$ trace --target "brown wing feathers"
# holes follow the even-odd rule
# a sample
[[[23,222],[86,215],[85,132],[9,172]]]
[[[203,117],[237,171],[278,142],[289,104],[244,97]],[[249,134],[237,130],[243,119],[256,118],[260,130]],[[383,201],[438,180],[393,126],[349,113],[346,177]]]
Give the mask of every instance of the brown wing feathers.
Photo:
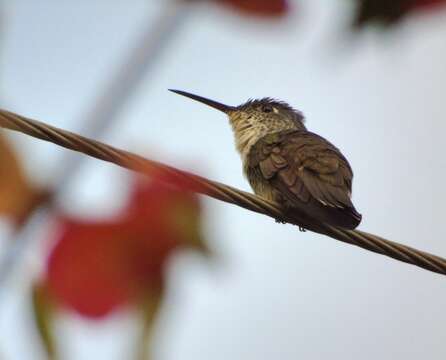
[[[288,207],[302,208],[302,202],[313,207],[307,209],[314,216],[320,216],[321,220],[336,225],[352,228],[356,227],[361,219],[361,215],[356,212],[350,198],[353,173],[347,161],[337,148],[320,136],[306,131],[287,131],[277,134],[267,135],[256,144],[251,151],[251,166],[258,166],[262,175],[280,194],[286,198]],[[314,209],[317,205],[321,209]]]

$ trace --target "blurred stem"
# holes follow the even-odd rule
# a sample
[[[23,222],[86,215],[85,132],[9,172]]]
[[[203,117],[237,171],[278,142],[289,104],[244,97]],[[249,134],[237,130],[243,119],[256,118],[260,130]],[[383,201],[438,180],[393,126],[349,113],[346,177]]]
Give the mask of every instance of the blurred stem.
[[[54,360],[58,359],[56,347],[54,339],[53,328],[54,306],[49,297],[44,285],[40,284],[33,285],[32,294],[32,302],[35,325],[46,353],[49,360]]]
[[[162,296],[162,292],[160,291],[155,293],[149,294],[145,299],[141,306],[141,314],[143,325],[142,329],[141,336],[137,345],[136,360],[152,360],[151,345],[151,339],[153,332],[154,324],[161,304]]]
[[[118,68],[110,79],[108,84],[95,100],[92,105],[81,118],[87,127],[81,132],[96,138],[105,132],[121,113],[129,99],[133,96],[141,83],[146,80],[149,73],[155,68],[159,58],[175,35],[179,33],[188,16],[187,5],[183,1],[174,0],[167,1],[155,22],[145,22],[145,29],[141,31],[142,35],[135,43]],[[66,160],[61,162],[63,169],[60,174],[56,187],[57,191],[65,187],[70,180],[84,158],[73,154],[69,153]]]
[[[132,97],[140,83],[146,78],[157,62],[158,58],[185,23],[187,18],[189,3],[173,0],[166,3],[155,23],[148,22],[141,35],[134,44],[110,79],[107,85],[94,100],[90,108],[78,121],[84,124],[85,129],[81,129],[84,133],[94,137],[100,137],[119,116],[128,100]],[[0,301],[3,294],[6,281],[24,253],[34,231],[24,231],[24,229],[39,207],[30,211],[27,218],[8,242],[8,246],[0,260]],[[61,161],[59,175],[56,182],[53,186],[53,197],[64,191],[75,174],[79,169],[81,164],[86,158],[68,152]],[[40,217],[38,223],[48,218],[49,212],[44,216]],[[29,225],[36,226],[35,222]]]

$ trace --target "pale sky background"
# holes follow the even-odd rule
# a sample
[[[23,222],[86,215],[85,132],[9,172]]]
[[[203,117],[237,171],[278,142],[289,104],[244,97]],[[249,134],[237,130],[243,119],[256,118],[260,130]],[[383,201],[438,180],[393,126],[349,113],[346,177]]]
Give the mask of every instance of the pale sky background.
[[[253,97],[272,96],[286,101],[306,113],[308,128],[335,143],[350,161],[355,172],[353,200],[364,217],[360,229],[446,257],[446,233],[444,219],[446,163],[444,152],[446,125],[446,12],[433,16],[415,16],[388,34],[370,28],[350,44],[342,31],[350,9],[346,0],[301,0],[287,20],[275,23],[248,20],[214,6],[198,5],[158,61],[155,72],[144,78],[136,93],[102,140],[112,144],[249,191],[227,122],[222,114],[166,91],[167,87],[187,90],[234,105]],[[169,295],[160,318],[153,349],[159,360],[374,359],[444,359],[446,355],[446,282],[444,277],[319,235],[298,232],[295,227],[277,224],[271,219],[204,197],[206,212],[206,234],[219,259],[219,266],[211,266],[190,253],[178,256],[169,264]],[[2,2],[0,70],[1,107],[77,132],[83,128],[80,118],[138,36],[156,17],[165,1],[44,1],[16,0]],[[40,222],[30,229],[33,244],[0,297],[0,358],[13,360],[44,359],[33,332],[28,299],[29,285],[39,268],[43,228]],[[126,359],[135,333],[133,319],[122,313],[102,323],[92,324],[68,315],[57,328],[65,346],[65,359]],[[60,202],[66,212],[85,217],[107,216],[125,201],[127,172],[96,160],[88,160]],[[20,150],[30,175],[42,184],[50,183],[66,150],[15,133],[11,137]]]

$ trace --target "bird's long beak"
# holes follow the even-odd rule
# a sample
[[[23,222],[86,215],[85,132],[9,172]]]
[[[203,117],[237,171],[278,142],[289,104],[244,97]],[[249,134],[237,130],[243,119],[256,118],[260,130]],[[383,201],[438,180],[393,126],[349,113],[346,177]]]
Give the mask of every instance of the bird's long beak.
[[[213,100],[208,99],[200,96],[189,93],[184,91],[178,90],[169,89],[169,91],[173,92],[178,94],[192,99],[205,104],[211,107],[221,111],[227,114],[231,113],[230,112],[235,110],[234,106],[229,106],[218,102]]]

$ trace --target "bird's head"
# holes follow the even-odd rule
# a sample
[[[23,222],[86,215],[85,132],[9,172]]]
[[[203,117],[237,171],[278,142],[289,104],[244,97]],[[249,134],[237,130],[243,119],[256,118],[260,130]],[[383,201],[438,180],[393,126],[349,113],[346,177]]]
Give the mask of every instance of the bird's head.
[[[252,127],[266,130],[268,133],[291,129],[305,129],[304,122],[304,117],[301,112],[293,108],[285,102],[276,100],[271,98],[263,98],[261,99],[249,100],[245,103],[234,108],[233,112],[229,114],[231,122],[240,122],[251,125]]]
[[[245,103],[238,106],[230,106],[203,97],[179,90],[169,90],[173,92],[200,102],[223,112],[228,115],[231,123],[244,122],[251,124],[254,127],[265,127],[271,130],[278,128],[288,128],[292,126],[298,129],[305,129],[304,124],[304,117],[302,113],[284,102],[270,98],[266,98],[254,100],[249,100]]]
[[[304,123],[304,117],[300,111],[294,109],[287,103],[270,98],[266,98],[254,100],[249,100],[245,103],[238,106],[230,106],[203,97],[179,90],[169,90],[173,92],[200,102],[223,112],[228,116],[236,137],[237,147],[241,153],[245,152],[250,146],[254,142],[265,135],[276,132],[293,129],[300,130],[306,130]]]

